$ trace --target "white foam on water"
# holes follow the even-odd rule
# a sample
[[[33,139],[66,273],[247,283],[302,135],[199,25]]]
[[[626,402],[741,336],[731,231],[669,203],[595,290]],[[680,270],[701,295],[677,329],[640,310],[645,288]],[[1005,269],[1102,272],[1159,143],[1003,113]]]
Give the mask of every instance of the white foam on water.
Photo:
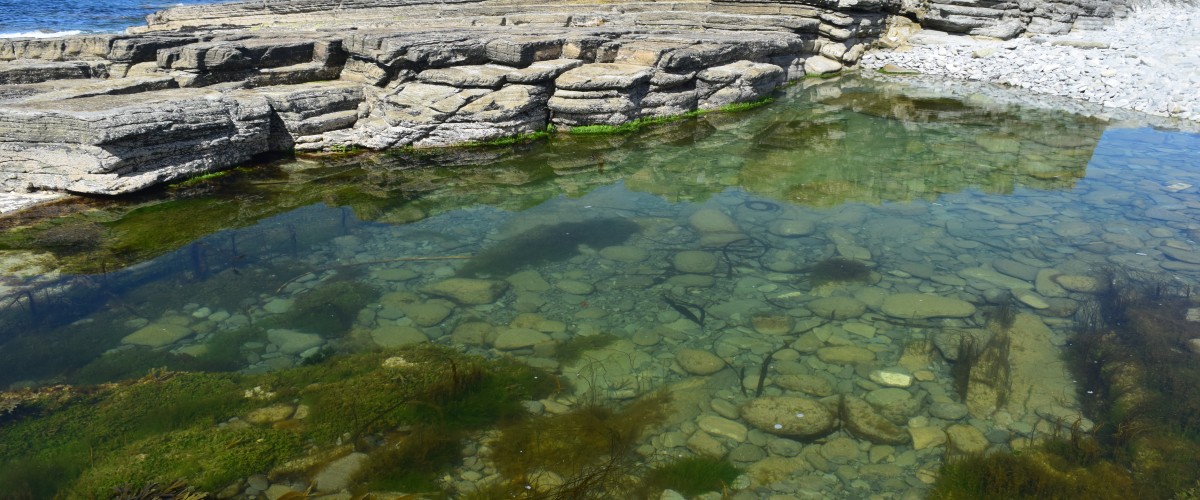
[[[77,35],[83,33],[81,30],[70,30],[66,31],[49,32],[39,31],[22,32],[10,33],[0,33],[0,39],[13,38],[47,38]]]

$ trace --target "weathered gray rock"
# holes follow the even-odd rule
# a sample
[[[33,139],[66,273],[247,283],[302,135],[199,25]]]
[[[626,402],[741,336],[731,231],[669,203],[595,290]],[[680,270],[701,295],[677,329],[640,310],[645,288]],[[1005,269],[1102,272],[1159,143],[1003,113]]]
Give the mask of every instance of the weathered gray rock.
[[[309,138],[327,132],[349,128],[358,121],[358,107],[364,100],[362,86],[355,82],[318,82],[257,88],[257,93],[265,97],[278,118],[271,128],[270,149],[276,151],[287,151],[293,149],[317,149],[311,144],[315,142],[320,145],[321,138]]]
[[[764,98],[787,79],[783,69],[775,65],[748,61],[739,61],[726,65],[706,69],[697,73],[697,108],[702,109],[717,109],[730,104],[755,101]]]
[[[565,72],[554,81],[557,88],[565,90],[585,91],[608,90],[628,90],[648,83],[652,74],[652,68],[641,66],[625,64],[590,64]]]
[[[173,89],[130,95],[98,96],[55,102],[26,102],[0,107],[0,135],[8,140],[0,143],[0,159],[5,177],[0,186],[21,189],[43,189],[102,194],[121,194],[245,162],[255,155],[267,151],[270,126],[270,107],[263,96],[247,94],[228,94],[198,89]]]
[[[438,68],[426,70],[417,75],[418,80],[427,83],[444,85],[461,88],[499,88],[506,82],[508,74],[514,70],[510,67],[493,64],[466,66],[458,66],[446,68]]]
[[[354,144],[370,148],[442,146],[535,132],[549,125],[617,125],[641,117],[674,115],[760,99],[789,78],[833,73],[855,63],[894,13],[924,16],[928,24],[995,37],[1018,31],[1060,30],[1081,18],[1096,20],[1113,14],[1106,0],[1076,5],[1063,0],[1039,0],[1019,9],[1013,4],[920,3],[913,0],[716,0],[711,2],[521,3],[468,0],[258,0],[173,8],[149,17],[149,25],[126,34],[0,41],[0,190],[42,189],[117,194],[245,163],[262,152],[313,151]]]
[[[82,61],[60,62],[25,60],[0,62],[0,85],[9,84],[22,84],[37,83],[54,80],[91,78],[93,72],[90,65]]]

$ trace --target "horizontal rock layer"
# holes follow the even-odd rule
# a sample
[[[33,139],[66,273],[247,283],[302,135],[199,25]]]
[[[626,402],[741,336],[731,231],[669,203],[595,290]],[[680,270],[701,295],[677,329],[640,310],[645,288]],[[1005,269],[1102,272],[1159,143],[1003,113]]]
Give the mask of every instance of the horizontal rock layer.
[[[64,190],[81,193],[120,194],[244,163],[262,154],[356,147],[441,146],[488,140],[543,130],[548,126],[614,125],[639,118],[672,115],[761,99],[789,79],[833,73],[857,62],[868,44],[882,35],[891,14],[911,11],[913,6],[891,0],[749,1],[732,0],[518,5],[507,1],[435,0],[268,0],[250,2],[180,7],[150,16],[148,25],[129,34],[0,41],[0,190]]]

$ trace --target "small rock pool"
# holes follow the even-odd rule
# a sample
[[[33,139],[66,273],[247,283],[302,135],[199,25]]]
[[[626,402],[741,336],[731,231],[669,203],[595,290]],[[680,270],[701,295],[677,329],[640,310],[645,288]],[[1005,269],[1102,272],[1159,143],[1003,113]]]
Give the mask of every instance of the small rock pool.
[[[1121,128],[1097,119],[988,101],[944,98],[922,87],[845,77],[801,82],[764,107],[670,121],[623,134],[559,134],[482,147],[302,157],[199,179],[125,200],[92,200],[45,206],[0,221],[0,482],[19,499],[206,492],[217,498],[403,498],[871,498],[1167,498],[1200,490],[1200,332],[1200,135],[1147,128]]]

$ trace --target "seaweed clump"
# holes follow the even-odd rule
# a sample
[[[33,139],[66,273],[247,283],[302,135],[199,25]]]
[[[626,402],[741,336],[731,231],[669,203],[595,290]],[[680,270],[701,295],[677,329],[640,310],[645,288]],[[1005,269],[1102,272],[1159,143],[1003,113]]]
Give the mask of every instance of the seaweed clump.
[[[1141,498],[1130,473],[1114,463],[1106,461],[1077,462],[1046,450],[1074,446],[1059,439],[1049,441],[1040,448],[1020,453],[1006,451],[972,455],[948,459],[939,472],[939,476],[928,496],[932,500],[1009,500],[1014,499],[1071,500],[1083,498],[1099,500]]]
[[[426,346],[334,358],[321,364],[250,376],[222,373],[176,373],[157,369],[138,381],[80,389],[66,388],[4,396],[0,401],[17,401],[0,423],[0,480],[5,494],[18,498],[108,498],[116,488],[151,484],[168,485],[179,479],[199,491],[214,492],[252,474],[267,473],[298,476],[312,472],[313,458],[355,449],[370,456],[359,484],[367,488],[438,492],[438,479],[460,458],[461,442],[468,434],[527,416],[521,401],[543,398],[558,386],[548,373],[511,361],[489,361],[441,348]]]
[[[1195,307],[1190,286],[1178,281],[1108,269],[1096,280],[1099,286],[1093,302],[1080,310],[1077,333],[1072,340],[1069,353],[1072,366],[1080,378],[1086,409],[1097,423],[1096,434],[1113,460],[1133,471],[1144,498],[1172,498],[1195,486],[1200,478],[1200,471],[1195,465],[1200,459],[1200,364],[1196,364],[1195,339],[1200,338],[1200,321],[1195,321]]]
[[[1052,437],[1019,454],[1007,452],[948,458],[931,493],[932,499],[1085,498],[1109,499],[1138,498],[1154,499],[1193,498],[1200,474],[1195,465],[1200,459],[1200,370],[1191,346],[1200,335],[1190,288],[1181,282],[1109,269],[1096,279],[1094,300],[1080,309],[1076,333],[1067,352],[1071,367],[1080,380],[1080,397],[1095,425],[1088,435],[1081,435],[1077,423],[1069,438]],[[968,364],[980,365],[985,354],[963,344]],[[1003,327],[1002,316],[993,321]],[[970,383],[975,381],[973,368]]]
[[[639,486],[635,474],[640,468],[635,451],[637,443],[647,429],[665,421],[670,400],[669,392],[660,391],[618,408],[597,404],[581,406],[565,414],[536,417],[503,429],[500,437],[492,443],[492,459],[498,470],[508,481],[502,485],[477,492],[472,496],[479,498],[532,498],[573,499],[630,498]],[[544,478],[557,476],[561,481],[546,482]]]
[[[651,469],[645,478],[643,486],[647,493],[656,493],[668,488],[690,498],[711,491],[724,492],[737,477],[742,472],[726,460],[708,456],[693,456],[676,459]]]
[[[863,282],[868,281],[870,274],[870,269],[863,263],[849,259],[834,257],[821,261],[809,268],[809,280],[813,287],[836,282]]]
[[[558,360],[560,364],[565,365],[571,364],[579,360],[585,351],[600,349],[607,346],[617,340],[616,336],[610,333],[603,333],[594,335],[577,335],[562,343],[556,347],[554,357]]]

